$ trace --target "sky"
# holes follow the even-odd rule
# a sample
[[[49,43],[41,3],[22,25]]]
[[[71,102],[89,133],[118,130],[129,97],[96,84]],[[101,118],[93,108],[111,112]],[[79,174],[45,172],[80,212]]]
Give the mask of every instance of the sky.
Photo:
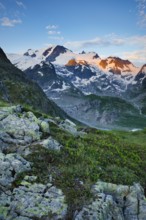
[[[146,0],[69,0],[0,0],[0,47],[2,47],[6,53],[21,53],[30,48],[34,49],[45,48],[49,47],[51,45],[62,45],[75,52],[87,51],[85,52],[93,51],[97,52],[100,57],[104,58],[110,56],[117,56],[122,58],[131,60],[136,65],[141,65],[146,63]]]

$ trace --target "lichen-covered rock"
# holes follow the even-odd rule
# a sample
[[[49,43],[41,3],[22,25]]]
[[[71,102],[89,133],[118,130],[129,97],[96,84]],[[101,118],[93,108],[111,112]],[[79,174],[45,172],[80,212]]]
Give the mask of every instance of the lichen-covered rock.
[[[14,139],[23,140],[24,140],[24,137],[27,136],[31,137],[33,141],[38,140],[40,139],[40,135],[39,128],[38,124],[26,118],[20,117],[17,115],[11,114],[13,115],[9,115],[0,122],[0,129],[5,132],[12,136]]]
[[[95,219],[102,220],[142,220],[146,219],[146,201],[144,197],[144,195],[143,188],[139,185],[141,184],[134,184],[133,186],[129,186],[119,185],[98,181],[93,187],[92,190],[94,199],[93,200],[90,204],[86,206],[75,216],[75,220],[82,220],[86,219],[91,220]]]
[[[0,120],[1,120],[6,117],[10,114],[17,113],[21,113],[22,112],[22,108],[19,104],[18,106],[5,107],[1,107],[0,110]]]
[[[75,220],[85,220],[85,219],[89,220],[93,220],[97,219],[98,220],[124,220],[124,217],[121,208],[119,208],[110,195],[106,195],[103,193],[99,193],[98,196],[99,197],[92,202],[88,206],[84,207],[83,208],[77,215],[75,218]]]
[[[77,129],[76,124],[75,124],[71,121],[67,119],[64,120],[64,121],[59,124],[59,127],[69,132],[74,135],[77,135],[78,131],[77,133]]]
[[[31,169],[30,165],[31,164],[19,155],[17,154],[9,154],[5,155],[2,153],[0,153],[0,186],[4,188],[2,189],[9,187],[13,181],[14,181],[17,176],[17,174],[22,172],[27,171]]]
[[[11,193],[10,191],[6,191],[5,193],[0,190],[0,220],[7,220],[8,212],[9,214],[10,209],[9,209],[11,201]]]
[[[25,114],[28,119],[32,122],[34,122],[38,124],[40,128],[41,132],[46,133],[50,133],[49,125],[48,120],[40,119],[38,119],[32,112],[28,112]]]
[[[51,137],[50,137],[46,139],[41,142],[42,146],[43,146],[48,149],[51,150],[55,150],[60,151],[60,150],[63,146],[58,142]]]
[[[11,199],[10,210],[10,214],[8,215],[11,215],[15,213],[20,216],[24,216],[30,218],[40,218],[45,217],[47,217],[42,219],[49,219],[54,220],[61,219],[65,219],[65,218],[67,211],[67,206],[65,203],[65,198],[61,190],[56,188],[57,187],[53,186],[49,183],[46,185],[41,184],[37,183],[31,184],[33,183],[27,182],[26,180],[22,182],[20,187],[14,189],[13,193],[13,197]]]
[[[40,128],[43,133],[45,133],[49,134],[50,133],[49,124],[48,122],[44,121],[40,121]]]
[[[22,108],[19,106],[14,106],[12,107],[0,108],[0,152],[3,152],[8,149],[13,145],[18,146],[16,145],[22,146],[27,145],[35,141],[39,141],[41,138],[43,133],[48,134],[50,133],[49,125],[48,121],[39,119],[31,112],[22,112]]]

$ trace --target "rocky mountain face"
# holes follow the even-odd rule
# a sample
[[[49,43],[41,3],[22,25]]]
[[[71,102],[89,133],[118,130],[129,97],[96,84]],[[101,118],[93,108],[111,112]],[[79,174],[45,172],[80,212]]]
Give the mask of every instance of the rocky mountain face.
[[[113,127],[117,117],[123,117],[124,111],[119,112],[119,110],[111,107],[109,111],[103,114],[103,110],[100,106],[104,105],[105,109],[107,109],[108,103],[106,96],[110,96],[112,101],[114,97],[119,98],[119,102],[123,102],[131,104],[137,113],[137,117],[143,118],[144,123],[135,124],[133,128],[139,128],[144,126],[146,120],[144,115],[146,107],[145,102],[146,93],[145,92],[145,64],[141,69],[134,66],[130,61],[121,59],[117,57],[109,57],[105,59],[101,59],[99,55],[93,52],[89,53],[83,52],[79,54],[76,54],[62,46],[57,46],[55,47],[51,47],[47,49],[37,50],[29,50],[23,55],[18,56],[13,54],[9,55],[10,60],[17,66],[24,71],[29,78],[35,80],[42,88],[49,98],[51,98],[71,116],[90,124],[96,117],[97,119],[93,126],[99,127],[103,127],[103,120],[107,124],[107,128],[113,125]],[[86,96],[93,94],[97,96],[105,96],[104,102],[100,97],[98,102],[102,102],[102,105],[95,105],[92,100],[88,100],[88,105],[86,101]],[[129,111],[129,119],[133,113]],[[113,120],[113,115],[117,116]],[[83,110],[85,114],[81,114]]]
[[[61,76],[56,74],[56,72],[54,66],[49,62],[42,61],[40,64],[38,64],[31,68],[26,69],[25,72],[28,78],[38,83],[42,88],[49,98],[50,97],[54,99],[57,99],[61,97],[65,98],[65,96],[73,93],[82,94],[71,82],[65,79]]]

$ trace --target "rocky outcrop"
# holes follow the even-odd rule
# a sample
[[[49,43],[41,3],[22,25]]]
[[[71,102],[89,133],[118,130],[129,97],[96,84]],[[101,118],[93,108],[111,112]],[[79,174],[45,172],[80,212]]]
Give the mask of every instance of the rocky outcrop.
[[[1,193],[0,196],[0,219],[8,220],[19,219],[17,220],[38,219],[42,219],[46,220],[51,219],[49,220],[65,219],[65,218],[67,211],[67,206],[65,202],[65,197],[60,189],[57,188],[50,183],[46,185],[39,183],[34,183],[35,180],[36,182],[37,177],[33,176],[26,176],[22,182],[21,182],[19,187],[15,188],[12,193],[10,191],[5,193]]]
[[[26,155],[32,153],[30,150],[30,144],[41,144],[42,147],[53,150],[60,150],[62,146],[55,140],[50,136],[49,120],[41,118],[42,119],[37,118],[32,112],[24,112],[21,106],[14,106],[10,107],[0,108],[0,141],[1,145],[0,162],[0,220],[27,220],[40,219],[49,220],[65,219],[67,211],[67,206],[63,192],[52,183],[50,183],[50,178],[48,178],[48,182],[45,185],[37,181],[37,176],[26,176],[26,172],[30,175],[31,170],[33,166],[33,162],[30,162],[23,158],[23,155]],[[7,150],[12,151],[11,147],[15,153],[7,153]],[[49,137],[47,139],[43,139],[44,135]],[[21,175],[26,177],[22,179]],[[25,150],[25,153],[22,151]]]
[[[67,206],[65,203],[64,196],[61,190],[57,189],[56,187],[49,183],[46,185],[41,184],[37,183],[32,184],[27,181],[23,181],[25,182],[22,182],[20,187],[14,189],[13,194],[12,202],[10,206],[11,211],[22,216],[26,216],[30,218],[32,217],[36,217],[40,218],[44,216],[49,217],[51,218],[49,219],[59,219],[59,218],[63,219],[66,214],[67,210]]]
[[[75,216],[75,220],[84,220],[86,219],[91,220],[95,219],[102,220],[145,220],[146,218],[146,201],[144,195],[143,189],[139,184],[135,184],[131,186],[118,185],[99,181],[92,187],[92,191],[94,199],[93,200],[90,204],[86,206]]]
[[[41,137],[43,133],[45,133],[49,134],[50,130],[49,129],[49,125],[47,121],[39,119],[31,112],[24,112],[21,106],[14,106],[10,107],[2,108],[0,110],[0,151],[2,152],[6,149],[11,147],[13,145],[26,145],[32,143],[32,142],[40,140]]]

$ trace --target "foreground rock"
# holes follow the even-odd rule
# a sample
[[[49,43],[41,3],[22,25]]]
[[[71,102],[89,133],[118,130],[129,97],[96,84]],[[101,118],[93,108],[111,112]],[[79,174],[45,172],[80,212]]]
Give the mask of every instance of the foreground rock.
[[[51,137],[50,137],[46,139],[41,142],[41,145],[47,149],[51,150],[55,150],[59,151],[62,150],[60,149],[64,147],[59,143],[59,142],[55,140]]]
[[[9,186],[10,188],[11,184],[16,178],[18,174],[25,171],[29,171],[31,168],[30,163],[20,156],[21,155],[15,154],[9,154],[5,155],[2,153],[0,153],[0,187],[5,191]]]
[[[57,188],[50,183],[46,185],[45,185],[38,183],[33,183],[33,181],[36,181],[36,177],[32,176],[33,177],[26,176],[24,180],[21,183],[19,187],[14,189],[12,194],[11,195],[6,197],[3,192],[0,196],[0,214],[1,218],[8,220],[17,219],[34,219],[34,218],[55,220],[60,219],[65,219],[65,217],[67,213],[67,206],[65,202],[65,198],[61,190]]]
[[[5,149],[10,148],[11,145],[26,145],[32,143],[32,142],[40,140],[42,136],[42,134],[47,133],[48,135],[50,131],[49,128],[49,124],[45,120],[41,120],[36,117],[32,112],[23,112],[22,108],[19,106],[14,106],[12,107],[0,108],[0,150],[2,153]]]
[[[145,220],[146,218],[146,201],[144,195],[143,189],[142,188],[139,184],[135,184],[132,186],[125,186],[102,182],[96,182],[98,183],[93,186],[92,191],[94,196],[94,200],[88,205],[81,210],[75,217],[75,220],[129,220]]]
[[[77,128],[76,124],[71,121],[72,120],[66,119],[65,120],[61,122],[58,126],[63,129],[75,136],[84,136],[86,133],[82,131],[78,131]]]

